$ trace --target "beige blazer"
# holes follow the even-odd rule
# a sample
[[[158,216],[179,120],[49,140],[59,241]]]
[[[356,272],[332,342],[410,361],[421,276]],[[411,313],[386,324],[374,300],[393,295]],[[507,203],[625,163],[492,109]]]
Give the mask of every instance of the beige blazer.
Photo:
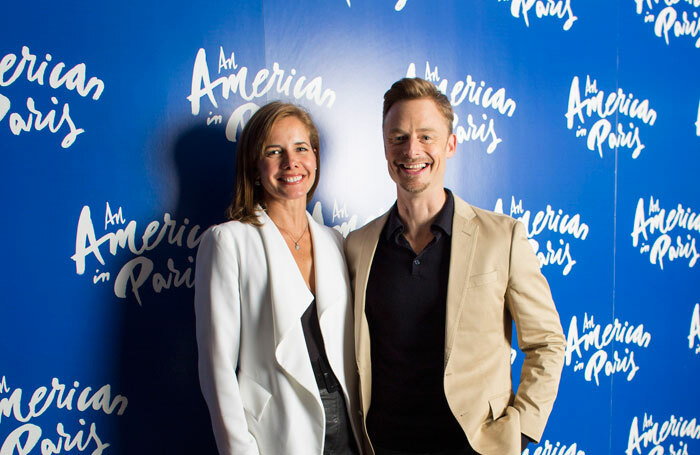
[[[524,226],[510,217],[473,207],[455,196],[446,315],[444,388],[449,406],[473,448],[482,455],[520,455],[521,433],[539,442],[556,396],[564,359],[565,339],[546,279],[541,273],[539,263],[527,239]],[[371,265],[381,231],[388,217],[387,213],[348,236],[345,246],[355,303],[355,351],[359,375],[360,405],[367,454],[373,452],[367,435],[366,418],[371,402],[371,376],[370,339],[365,310],[365,294]],[[511,335],[512,320],[516,326],[519,346],[525,355],[518,393],[514,395],[511,377]]]

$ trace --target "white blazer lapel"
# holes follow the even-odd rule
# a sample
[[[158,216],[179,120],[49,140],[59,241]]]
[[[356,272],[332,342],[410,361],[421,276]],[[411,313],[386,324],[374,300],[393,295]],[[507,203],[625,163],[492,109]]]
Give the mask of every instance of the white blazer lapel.
[[[348,313],[351,307],[347,270],[341,251],[342,246],[338,244],[332,233],[326,231],[309,216],[309,220],[314,246],[314,261],[316,289],[316,300],[319,322],[325,345],[327,358],[337,378],[342,385],[346,385],[344,357],[353,357],[352,344],[347,341],[352,339],[352,330],[351,319]]]
[[[259,218],[263,223],[260,229],[268,263],[269,286],[274,328],[275,354],[278,363],[288,376],[298,383],[315,397],[319,394],[311,365],[300,319],[312,301],[313,296],[307,287],[290,252],[282,235],[267,214],[263,212]]]

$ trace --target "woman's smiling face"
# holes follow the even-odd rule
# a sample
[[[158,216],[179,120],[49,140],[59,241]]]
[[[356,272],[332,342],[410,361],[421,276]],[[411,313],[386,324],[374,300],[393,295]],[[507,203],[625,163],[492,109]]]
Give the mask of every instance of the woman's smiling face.
[[[258,170],[261,184],[264,191],[264,200],[294,200],[302,198],[306,201],[307,194],[314,184],[316,172],[316,156],[312,147],[308,129],[301,120],[294,116],[286,116],[275,121],[263,146],[262,155],[258,162]]]

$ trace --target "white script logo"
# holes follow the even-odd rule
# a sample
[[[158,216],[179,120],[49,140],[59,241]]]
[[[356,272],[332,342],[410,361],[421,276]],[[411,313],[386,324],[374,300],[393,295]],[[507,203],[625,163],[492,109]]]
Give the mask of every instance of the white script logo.
[[[227,101],[232,94],[236,94],[246,102],[234,109],[226,124],[225,134],[229,141],[236,142],[236,136],[245,123],[245,117],[253,114],[260,107],[251,100],[266,96],[270,92],[287,97],[293,96],[296,100],[305,98],[320,106],[332,107],[336,98],[336,92],[323,86],[322,77],[317,76],[307,81],[307,76],[297,75],[297,71],[293,68],[288,71],[280,68],[278,62],[273,62],[272,70],[262,68],[255,75],[252,82],[248,82],[248,67],[237,64],[234,51],[228,54],[220,46],[218,65],[218,74],[227,73],[211,81],[206,52],[203,48],[199,49],[194,62],[191,85],[191,91],[187,98],[190,103],[192,115],[199,115],[201,107],[201,98],[206,97],[213,108],[219,108],[218,92],[221,98]],[[206,121],[207,126],[223,123],[223,116],[210,110]]]
[[[636,159],[645,147],[640,138],[639,128],[633,121],[638,120],[647,125],[653,126],[657,118],[657,112],[649,107],[649,100],[639,100],[631,93],[627,93],[621,88],[607,94],[598,90],[596,80],[587,75],[586,79],[585,92],[581,94],[578,76],[574,76],[571,83],[567,111],[565,115],[567,129],[573,129],[576,119],[578,120],[576,132],[576,137],[587,137],[586,145],[589,150],[593,151],[597,150],[601,159],[603,155],[603,146],[612,151],[618,147],[624,147],[632,150],[631,158]],[[618,113],[630,119],[626,125],[621,119],[617,124],[617,128],[613,131],[613,124]],[[594,123],[590,127],[584,126],[587,119],[591,119],[595,113]]]
[[[537,212],[533,218],[530,210],[523,210],[522,199],[517,202],[512,195],[509,215],[522,222],[526,229],[528,238],[540,262],[540,267],[551,266],[561,267],[562,275],[567,276],[576,262],[572,257],[569,239],[585,240],[589,232],[588,224],[581,222],[580,214],[569,215],[561,209],[555,210],[548,204],[546,208]],[[536,238],[548,236],[547,234],[559,235],[558,241],[546,240],[545,247],[541,248],[540,243]],[[496,203],[494,211],[503,214],[503,202],[500,197]]]
[[[700,215],[689,208],[685,208],[679,203],[676,208],[668,210],[660,208],[659,200],[651,196],[649,202],[648,213],[644,207],[644,198],[639,198],[635,213],[633,230],[631,234],[633,247],[639,248],[640,253],[649,255],[650,264],[657,264],[663,271],[664,267],[664,260],[674,261],[684,259],[688,261],[688,267],[693,268],[700,257],[696,245],[696,233],[700,233]],[[681,231],[673,239],[671,233]],[[642,239],[640,246],[640,235]]]
[[[695,418],[689,419],[672,415],[665,421],[660,424],[655,422],[651,414],[644,413],[643,420],[643,424],[641,434],[639,429],[638,416],[633,418],[630,428],[627,448],[624,454],[629,455],[646,453],[650,455],[662,455],[666,453],[662,444],[668,443],[668,439],[672,437],[678,441],[676,446],[672,443],[668,445],[668,453],[680,455],[689,455],[687,442],[682,438],[695,439],[700,439],[700,427],[697,423]],[[648,452],[642,452],[642,448],[647,449],[645,448],[652,447]]]
[[[665,0],[661,2],[658,0],[634,0],[636,7],[636,13],[643,16],[644,23],[653,23],[654,34],[659,38],[663,38],[666,44],[670,46],[670,36],[681,37],[688,37],[695,40],[694,44],[696,48],[700,48],[700,21],[698,15],[698,10],[700,7],[700,0]]]
[[[528,446],[522,453],[522,455],[586,455],[585,451],[578,449],[577,444],[573,443],[567,447],[567,445],[557,441],[553,443],[548,440],[543,441],[533,447],[532,452]]]
[[[47,82],[52,89],[64,88],[69,91],[75,91],[80,97],[86,97],[91,94],[92,100],[98,100],[104,91],[104,81],[92,76],[88,81],[86,65],[82,62],[63,72],[66,66],[64,62],[51,63],[54,57],[49,53],[45,53],[43,59],[31,53],[27,46],[23,46],[19,60],[17,55],[8,52],[0,61],[0,87],[12,86],[23,74],[27,81],[43,86]],[[69,148],[75,141],[77,136],[85,132],[83,128],[78,128],[71,117],[69,104],[64,102],[61,108],[57,96],[51,96],[49,100],[36,100],[30,96],[26,98],[25,113],[15,112],[9,114],[9,126],[11,133],[18,136],[22,133],[27,133],[33,130],[40,131],[46,128],[52,133],[65,133],[61,143],[61,148]],[[0,120],[3,120],[12,107],[12,101],[0,92]],[[49,65],[52,69],[47,72]]]
[[[200,225],[190,225],[187,218],[179,222],[171,218],[169,213],[164,213],[162,221],[155,220],[148,223],[143,230],[143,234],[137,237],[137,223],[134,219],[127,223],[123,216],[122,207],[113,213],[108,202],[106,204],[104,234],[98,239],[96,235],[89,206],[83,206],[79,217],[76,236],[75,251],[71,258],[75,263],[77,275],[84,275],[86,268],[86,259],[91,255],[103,266],[107,265],[103,256],[104,250],[103,244],[107,243],[109,255],[116,256],[119,252],[127,250],[135,256],[122,266],[114,281],[114,294],[120,298],[127,298],[127,288],[132,292],[138,303],[143,304],[138,290],[150,280],[154,292],[159,293],[164,289],[177,288],[183,286],[190,288],[194,286],[192,265],[194,261],[194,250],[201,240]],[[178,269],[173,258],[165,259],[167,269],[163,273],[154,272],[155,266],[154,261],[143,254],[153,250],[162,244],[167,244],[193,251],[188,255],[184,270]],[[93,279],[94,284],[110,281],[112,273],[96,270]]]
[[[526,26],[530,27],[530,13],[533,8],[535,16],[539,19],[547,17],[555,17],[560,20],[566,18],[562,26],[564,31],[570,30],[574,22],[578,19],[573,13],[570,0],[511,0],[510,10],[513,17],[519,18],[521,14]]]
[[[647,348],[651,340],[651,334],[644,330],[643,323],[635,326],[627,321],[622,322],[617,318],[603,327],[594,321],[594,316],[584,313],[583,321],[580,331],[577,317],[573,316],[568,329],[565,362],[566,366],[570,366],[573,361],[573,371],[583,371],[586,382],[595,381],[596,385],[600,385],[599,380],[600,373],[610,376],[616,373],[626,373],[626,381],[631,381],[639,370],[634,357],[634,348]],[[605,349],[613,342],[624,347],[622,354],[615,348],[611,359]]]
[[[395,11],[401,11],[405,7],[407,0],[397,0],[397,1],[394,7]],[[351,7],[351,0],[346,0],[348,7]]]
[[[358,218],[357,214],[349,215],[345,204],[341,205],[338,204],[337,200],[334,200],[332,217],[330,227],[340,232],[345,237],[347,237],[348,233],[361,226],[357,226]],[[314,205],[312,213],[313,219],[318,223],[324,225],[323,210],[322,202],[318,201]],[[339,222],[335,223],[337,219]]]
[[[52,379],[50,388],[43,386],[36,388],[28,399],[23,400],[23,390],[19,388],[9,388],[4,375],[0,381],[0,420],[11,418],[22,424],[9,433],[0,447],[0,455],[29,454],[36,446],[41,447],[41,454],[60,454],[62,450],[83,452],[91,450],[91,455],[100,455],[111,444],[103,442],[99,436],[94,421],[88,425],[86,420],[91,410],[109,415],[115,412],[119,416],[123,415],[128,405],[128,399],[120,394],[112,397],[110,385],[105,385],[94,391],[89,387],[81,387],[77,380],[71,386],[61,383],[57,377]],[[30,421],[40,416],[52,407],[70,414],[80,413],[78,431],[74,432],[67,429],[61,421],[56,424],[56,434],[51,436],[41,427]]]
[[[507,97],[505,88],[495,89],[487,85],[483,80],[479,82],[469,74],[462,80],[456,81],[448,92],[448,79],[439,77],[437,65],[432,70],[428,61],[426,62],[424,79],[434,83],[442,93],[448,96],[453,107],[459,106],[465,100],[474,106],[478,106],[483,111],[480,116],[468,113],[466,117],[466,128],[461,124],[457,112],[454,113],[453,128],[459,144],[468,141],[478,141],[489,144],[486,150],[487,154],[492,154],[503,140],[497,136],[494,120],[487,114],[512,117],[517,107],[516,102],[511,98]],[[416,70],[415,63],[410,63],[406,73],[406,77],[416,77]]]
[[[691,317],[691,321],[689,335],[688,334],[689,349],[694,350],[695,354],[700,354],[700,304],[696,303]]]

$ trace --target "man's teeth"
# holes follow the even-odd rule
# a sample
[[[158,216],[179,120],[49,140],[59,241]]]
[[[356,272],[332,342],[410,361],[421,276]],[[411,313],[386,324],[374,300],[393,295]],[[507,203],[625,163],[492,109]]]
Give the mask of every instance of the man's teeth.
[[[425,168],[428,165],[425,163],[421,163],[419,164],[401,164],[401,168],[402,167],[409,170],[417,170]]]
[[[301,180],[302,178],[302,176],[296,176],[292,177],[283,177],[282,180],[287,183],[295,183]]]

